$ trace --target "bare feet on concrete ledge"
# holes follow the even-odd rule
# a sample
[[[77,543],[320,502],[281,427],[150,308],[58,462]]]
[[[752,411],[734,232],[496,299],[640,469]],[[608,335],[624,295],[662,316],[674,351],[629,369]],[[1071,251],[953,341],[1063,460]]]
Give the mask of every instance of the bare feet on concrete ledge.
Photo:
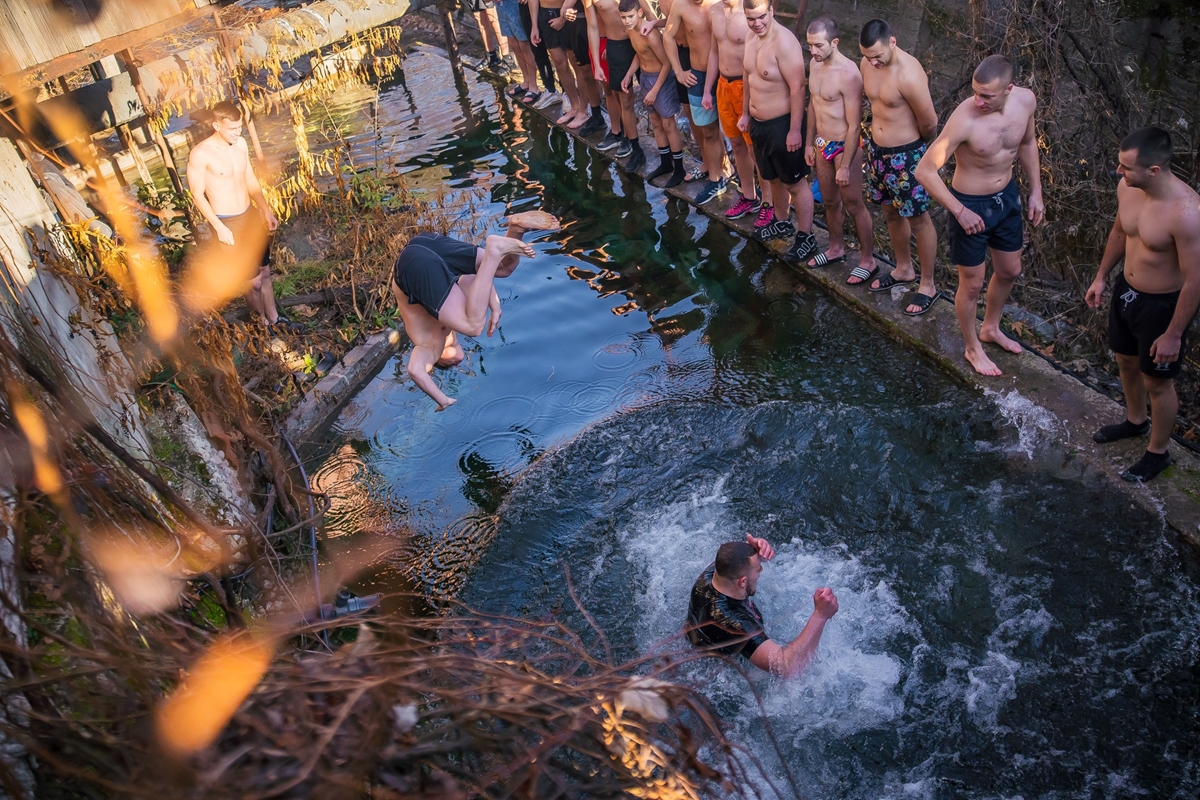
[[[966,359],[979,374],[992,377],[1003,375],[1001,371],[987,356],[980,347],[977,351],[968,349],[963,353]]]
[[[1006,351],[1016,354],[1020,354],[1023,350],[1020,344],[1003,333],[1000,329],[981,328],[979,335],[980,341],[996,344]]]
[[[557,231],[561,226],[560,221],[554,216],[544,211],[536,210],[514,214],[506,218],[508,236],[519,236],[529,231]]]

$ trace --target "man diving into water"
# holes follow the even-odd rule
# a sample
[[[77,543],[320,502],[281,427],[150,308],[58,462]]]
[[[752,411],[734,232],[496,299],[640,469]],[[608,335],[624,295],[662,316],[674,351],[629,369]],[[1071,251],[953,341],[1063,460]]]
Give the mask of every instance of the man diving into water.
[[[528,231],[557,230],[560,222],[547,212],[531,211],[508,217],[506,236],[490,235],[482,248],[445,236],[426,232],[414,236],[400,253],[394,267],[391,287],[396,298],[406,333],[413,342],[407,372],[416,385],[438,403],[438,412],[457,402],[441,391],[430,375],[434,366],[452,366],[463,361],[463,352],[456,335],[480,336],[486,327],[488,337],[494,334],[501,316],[499,299],[493,284],[495,278],[507,277],[513,273],[521,255],[533,257],[533,248],[521,240]]]
[[[799,636],[790,642],[781,645],[767,636],[761,614],[751,599],[755,593],[763,562],[773,559],[775,551],[766,540],[747,534],[745,542],[726,542],[718,550],[715,562],[702,573],[692,588],[687,621],[687,636],[692,645],[726,655],[742,655],[758,668],[788,678],[797,676],[815,656],[826,623],[839,611],[837,599],[831,588],[818,588],[813,596],[814,611]]]

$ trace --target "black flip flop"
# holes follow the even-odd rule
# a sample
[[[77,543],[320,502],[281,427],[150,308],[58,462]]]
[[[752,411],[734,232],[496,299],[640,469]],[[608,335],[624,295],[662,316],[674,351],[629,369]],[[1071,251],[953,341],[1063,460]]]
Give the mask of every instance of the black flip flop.
[[[879,273],[879,268],[877,265],[869,271],[859,266],[855,266],[851,271],[845,283],[849,286],[854,287],[862,286],[870,282]],[[856,282],[851,282],[850,278],[860,279]]]
[[[845,255],[829,258],[826,253],[818,253],[807,266],[811,268],[822,268],[837,263],[844,262]]]
[[[903,313],[908,316],[913,317],[922,315],[929,311],[937,298],[937,295],[931,297],[922,293],[916,293],[911,297],[906,300]],[[906,306],[915,305],[919,307],[919,310],[915,312],[910,312]]]
[[[894,277],[894,271],[879,279],[879,283],[878,287],[868,287],[868,290],[873,293],[889,291],[893,287],[899,285],[908,285],[920,282],[920,276],[919,272],[913,279],[898,279]]]

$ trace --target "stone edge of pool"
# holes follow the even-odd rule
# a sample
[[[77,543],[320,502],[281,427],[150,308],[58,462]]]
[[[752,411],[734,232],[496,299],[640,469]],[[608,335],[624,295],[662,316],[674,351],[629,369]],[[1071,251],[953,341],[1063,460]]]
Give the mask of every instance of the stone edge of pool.
[[[1097,427],[1121,420],[1123,406],[1067,374],[1045,358],[1027,350],[1018,356],[992,347],[992,357],[1005,374],[997,378],[983,378],[966,361],[952,302],[938,302],[922,317],[904,316],[901,292],[875,294],[845,285],[845,277],[858,261],[858,251],[848,251],[846,263],[831,269],[788,268],[803,282],[820,288],[843,306],[864,317],[888,337],[928,357],[954,380],[983,393],[1005,394],[1014,391],[1052,415],[1060,427],[1055,448],[1043,448],[1033,466],[1061,477],[1102,485],[1126,494],[1133,502],[1162,519],[1200,556],[1200,458],[1174,441],[1170,446],[1176,465],[1147,485],[1130,484],[1120,479],[1119,473],[1138,458],[1145,447],[1142,439],[1100,447],[1091,440]],[[728,221],[723,215],[737,197],[732,191],[701,207],[695,203],[699,182],[662,191],[692,205],[696,210],[773,253],[780,261],[790,242],[758,243],[750,240],[752,217]],[[639,137],[647,155],[647,166],[634,174],[597,146],[604,133],[585,138],[555,122],[556,114],[515,103],[506,97],[510,109],[540,116],[628,173],[643,178],[656,166],[657,147],[652,137],[642,132]],[[823,249],[829,243],[826,231],[815,229]],[[686,155],[689,167],[698,162]]]

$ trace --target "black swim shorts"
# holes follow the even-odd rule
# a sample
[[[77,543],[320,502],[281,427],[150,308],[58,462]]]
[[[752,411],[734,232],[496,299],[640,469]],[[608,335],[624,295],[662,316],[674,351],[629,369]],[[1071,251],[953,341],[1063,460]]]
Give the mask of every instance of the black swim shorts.
[[[681,69],[685,72],[691,71],[690,50],[688,46],[677,44],[678,57],[680,62]]]
[[[767,181],[780,180],[786,185],[792,186],[809,175],[810,169],[805,159],[803,141],[803,136],[807,126],[807,114],[802,122],[801,131],[801,146],[794,151],[788,151],[786,141],[790,126],[790,113],[768,121],[760,121],[751,116],[749,127],[756,162],[761,178]]]
[[[423,233],[413,237],[400,253],[394,266],[393,281],[407,297],[410,304],[421,304],[435,319],[460,276],[476,274],[477,248],[473,245],[445,236],[429,233]]]
[[[951,188],[951,192],[965,207],[981,217],[986,227],[982,232],[968,235],[953,214],[949,218],[948,225],[950,258],[954,265],[966,267],[983,266],[987,248],[1003,252],[1019,252],[1023,245],[1023,228],[1022,205],[1018,186],[1015,178],[1001,191],[991,195],[969,195]]]
[[[242,214],[226,216],[218,215],[219,220],[232,232],[235,244],[231,247],[222,243],[214,236],[213,242],[221,248],[241,252],[247,248],[253,248],[261,251],[254,259],[260,267],[268,267],[271,262],[271,234],[257,208],[252,204]]]
[[[620,40],[609,38],[607,42],[606,50],[608,66],[608,86],[615,91],[620,91],[622,82],[629,71],[636,56],[636,52],[632,44],[628,39]],[[637,79],[635,75],[630,87],[637,87]]]
[[[573,52],[577,65],[592,70],[586,21],[581,8],[574,21],[569,21],[565,23],[560,33],[564,48]],[[588,71],[589,78],[594,74]]]
[[[1186,351],[1187,333],[1183,335],[1180,350],[1180,356],[1174,363],[1156,364],[1150,354],[1151,345],[1167,330],[1174,315],[1180,292],[1154,294],[1141,292],[1132,288],[1121,273],[1114,283],[1109,319],[1109,345],[1115,354],[1138,357],[1140,371],[1149,376],[1159,378],[1176,378],[1182,367],[1182,353]]]
[[[555,30],[548,22],[559,17],[562,9],[554,8],[539,7],[538,20],[538,27],[543,45],[548,49],[563,49],[566,45],[563,39],[563,34],[566,28],[566,23],[561,30]]]

